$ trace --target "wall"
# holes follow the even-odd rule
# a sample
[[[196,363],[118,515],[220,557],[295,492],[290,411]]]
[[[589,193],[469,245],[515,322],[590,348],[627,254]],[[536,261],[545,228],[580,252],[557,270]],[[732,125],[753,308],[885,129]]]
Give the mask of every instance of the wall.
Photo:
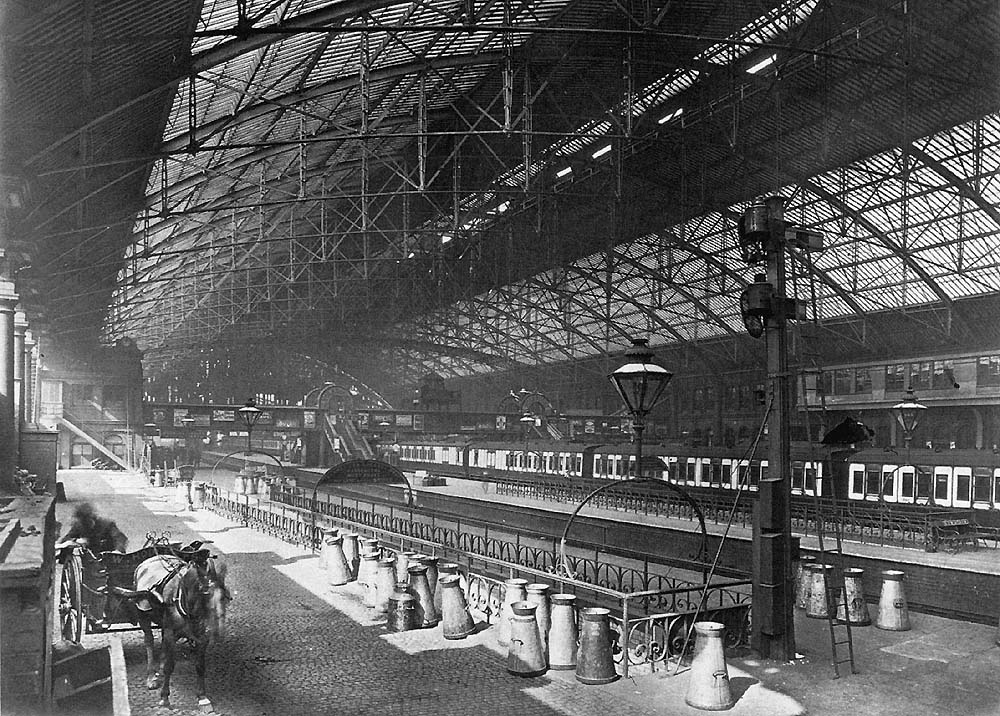
[[[0,547],[0,634],[0,699],[4,713],[30,714],[44,712],[51,690],[50,678],[53,604],[58,596],[53,594],[52,582],[56,525],[53,497],[19,497],[13,499],[0,513],[0,520],[4,521]]]

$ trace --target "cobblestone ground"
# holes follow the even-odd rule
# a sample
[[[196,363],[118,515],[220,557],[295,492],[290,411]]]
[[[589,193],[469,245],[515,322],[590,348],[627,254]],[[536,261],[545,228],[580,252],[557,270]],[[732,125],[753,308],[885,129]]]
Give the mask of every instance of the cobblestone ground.
[[[373,621],[357,585],[332,588],[325,584],[315,555],[205,511],[187,512],[177,506],[172,490],[147,486],[139,477],[104,472],[68,471],[62,474],[69,502],[58,505],[59,519],[67,526],[74,506],[89,498],[101,514],[113,518],[130,538],[129,550],[140,548],[147,532],[167,533],[175,540],[209,539],[229,570],[227,582],[234,596],[228,616],[227,640],[210,648],[207,671],[209,696],[217,713],[240,716],[332,714],[432,716],[455,714],[514,714],[532,716],[621,713],[624,702],[635,715],[666,713],[654,704],[644,703],[647,695],[634,693],[631,681],[601,686],[579,685],[571,671],[524,679],[509,674],[492,630],[485,629],[461,641],[444,640],[439,628],[390,634],[382,622]],[[167,711],[157,705],[158,692],[144,687],[145,652],[140,631],[121,633],[127,666],[132,715],[163,714]],[[172,681],[172,714],[196,714],[194,664],[181,654]],[[683,706],[683,690],[676,697],[685,713],[697,713]]]
[[[166,533],[178,541],[207,540],[229,568],[228,583],[235,596],[229,612],[227,639],[209,651],[208,690],[216,712],[227,716],[302,715],[414,716],[491,715],[536,716],[691,716],[704,713],[683,703],[691,673],[645,675],[596,687],[578,683],[573,672],[553,672],[527,680],[510,675],[492,629],[486,628],[462,641],[446,641],[438,628],[391,634],[362,604],[359,586],[329,587],[319,569],[317,556],[204,511],[187,512],[178,505],[171,489],[149,487],[140,477],[116,473],[76,470],[60,472],[69,500],[56,506],[58,518],[67,526],[74,506],[90,499],[101,514],[114,518],[131,539],[130,551],[140,548],[147,532]],[[850,715],[919,716],[996,716],[1000,711],[1000,689],[995,676],[1000,667],[995,628],[911,614],[912,632],[886,632],[869,627],[855,630],[855,653],[861,673],[833,680],[829,664],[829,633],[826,621],[805,619],[799,612],[796,619],[797,645],[807,657],[793,665],[729,658],[728,669],[736,705],[726,713],[732,716]],[[122,632],[132,715],[141,716],[202,714],[196,707],[193,663],[180,656],[172,683],[172,711],[156,706],[158,694],[144,688],[145,655],[140,631]]]

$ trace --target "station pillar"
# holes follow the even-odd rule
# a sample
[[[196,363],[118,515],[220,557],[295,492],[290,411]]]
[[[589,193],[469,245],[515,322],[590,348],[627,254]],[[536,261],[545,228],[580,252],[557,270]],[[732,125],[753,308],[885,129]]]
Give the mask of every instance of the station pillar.
[[[34,350],[37,344],[31,331],[26,331],[24,345],[24,379],[23,402],[24,408],[22,414],[23,422],[32,424],[37,422],[34,416],[34,407],[35,399],[34,392],[35,388],[34,373],[35,363]]]
[[[14,476],[16,433],[14,406],[14,366],[15,362],[14,349],[14,319],[15,309],[18,299],[13,282],[0,279],[0,492],[15,492]]]
[[[25,390],[25,339],[28,323],[25,313],[20,310],[16,310],[14,315],[13,370],[14,381],[13,404],[13,415],[15,435],[15,464],[19,456],[20,433],[24,424]]]
[[[821,246],[822,234],[795,227],[783,218],[784,197],[772,196],[752,205],[740,219],[739,228],[740,247],[744,260],[751,264],[764,264],[766,274],[758,274],[741,296],[740,303],[744,323],[751,336],[766,339],[768,458],[768,473],[759,483],[753,526],[753,610],[751,640],[752,646],[762,658],[789,661],[797,657],[794,630],[794,604],[795,598],[793,565],[796,549],[791,535],[790,504],[791,493],[790,426],[792,378],[789,374],[787,324],[789,320],[804,317],[804,306],[797,300],[786,296],[785,253],[789,248],[811,250]]]

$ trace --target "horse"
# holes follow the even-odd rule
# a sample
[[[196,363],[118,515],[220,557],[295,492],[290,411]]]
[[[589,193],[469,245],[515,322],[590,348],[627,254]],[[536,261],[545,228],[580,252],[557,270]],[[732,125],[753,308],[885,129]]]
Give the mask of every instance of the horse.
[[[225,584],[226,568],[224,564],[217,566],[207,550],[199,550],[191,554],[181,556],[162,554],[145,559],[135,570],[135,605],[139,625],[143,632],[147,658],[146,685],[150,690],[160,688],[159,706],[169,707],[170,681],[175,665],[174,649],[178,638],[187,638],[193,646],[197,679],[197,696],[199,708],[211,711],[212,705],[206,694],[205,679],[205,665],[208,645],[224,638],[226,613],[231,596]],[[161,628],[161,658],[158,663],[155,657],[153,624]]]

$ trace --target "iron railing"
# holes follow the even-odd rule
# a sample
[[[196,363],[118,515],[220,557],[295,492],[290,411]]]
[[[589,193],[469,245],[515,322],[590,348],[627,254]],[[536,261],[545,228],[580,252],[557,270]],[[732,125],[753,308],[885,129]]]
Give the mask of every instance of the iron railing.
[[[865,502],[820,498],[818,506],[809,501],[793,502],[791,506],[791,524],[793,531],[804,536],[817,535],[819,521],[824,520],[827,525],[835,521],[839,522],[844,539],[863,543],[924,549],[928,538],[928,523],[923,513],[895,507],[889,503]],[[689,503],[669,493],[654,493],[649,490],[622,485],[620,489],[596,496],[590,503],[593,507],[687,520],[698,519]],[[558,480],[530,477],[506,477],[490,479],[496,484],[496,495],[577,504],[599,481]],[[754,495],[746,495],[733,510],[734,496],[730,494],[715,495],[698,493],[696,497],[707,523],[726,524],[732,518],[733,526],[752,528]]]
[[[650,572],[647,564],[642,570],[604,561],[598,551],[593,558],[568,554],[565,567],[558,562],[556,545],[537,546],[484,534],[473,534],[444,525],[416,522],[410,509],[382,513],[363,507],[360,502],[338,501],[329,498],[313,501],[303,490],[285,487],[272,491],[273,500],[208,486],[203,506],[236,521],[306,548],[319,545],[324,527],[345,527],[379,540],[387,552],[420,551],[463,566],[464,585],[469,606],[490,622],[497,621],[504,599],[504,580],[512,576],[553,584],[560,592],[575,594],[583,605],[604,606],[612,609],[611,627],[615,637],[614,657],[624,677],[639,666],[655,670],[694,644],[689,637],[694,620],[712,619],[727,625],[727,644],[741,647],[749,642],[750,606],[749,580],[721,580],[704,585]]]

